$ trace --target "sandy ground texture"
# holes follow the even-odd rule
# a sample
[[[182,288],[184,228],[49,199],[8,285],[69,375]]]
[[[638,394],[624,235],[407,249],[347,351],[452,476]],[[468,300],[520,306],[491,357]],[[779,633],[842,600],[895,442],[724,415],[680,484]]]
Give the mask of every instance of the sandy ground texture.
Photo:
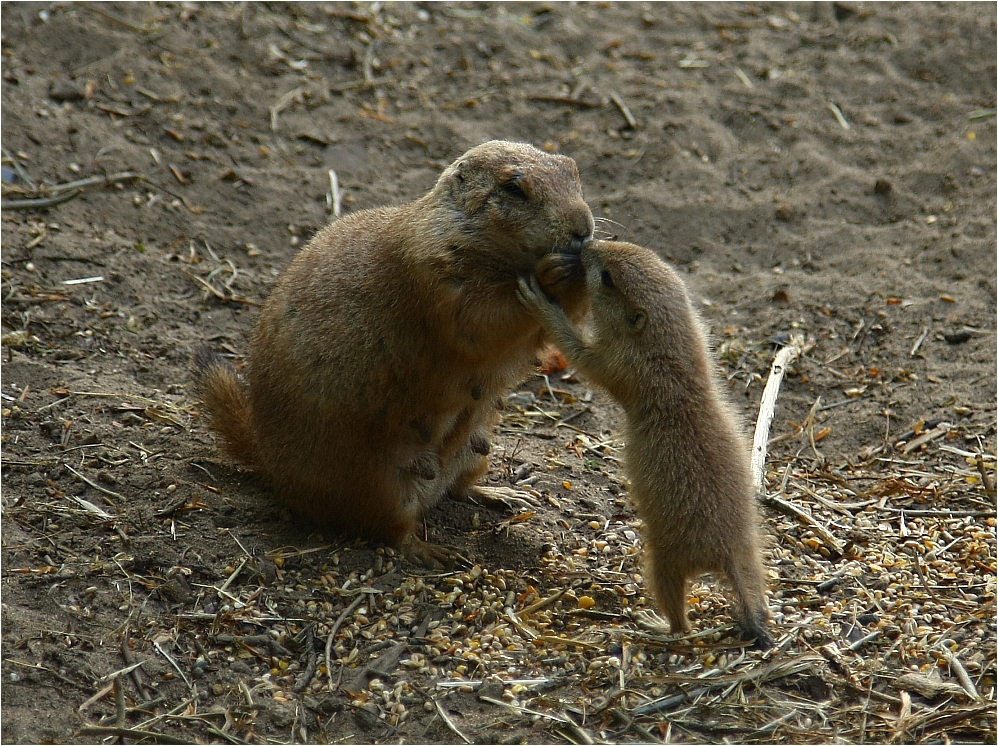
[[[3,209],[2,214],[2,738],[4,742],[404,742],[995,742],[996,12],[994,4],[171,4],[2,4]],[[622,415],[610,399],[570,371],[525,381],[507,400],[487,482],[531,491],[538,507],[518,515],[448,503],[426,516],[427,537],[459,547],[472,564],[454,573],[430,573],[387,550],[304,526],[276,505],[264,483],[224,459],[201,421],[188,370],[191,349],[206,342],[242,365],[259,305],[294,254],[331,216],[331,168],[344,213],[421,196],[450,160],[490,137],[519,139],[576,158],[592,211],[619,238],[650,246],[678,267],[710,327],[730,393],[751,428],[776,347],[799,334],[807,348],[782,385],[769,450],[764,520],[775,650],[747,651],[730,629],[729,596],[715,577],[690,587],[692,636],[672,640],[640,615],[654,609],[641,580],[641,535],[620,462]]]

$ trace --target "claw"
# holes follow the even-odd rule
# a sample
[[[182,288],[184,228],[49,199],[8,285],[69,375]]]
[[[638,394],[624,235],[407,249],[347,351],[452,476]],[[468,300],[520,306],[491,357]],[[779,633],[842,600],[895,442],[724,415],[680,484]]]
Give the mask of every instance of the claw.
[[[517,295],[523,304],[530,307],[536,304],[536,297],[534,292],[530,285],[530,276],[526,277],[522,276],[518,278],[518,282]]]
[[[414,536],[410,537],[400,550],[409,559],[429,568],[440,571],[451,570],[459,566],[465,565],[469,566],[473,564],[454,547],[426,542]]]
[[[654,612],[646,610],[640,610],[634,612],[631,616],[636,625],[641,629],[659,635],[669,635],[674,633],[669,622]]]
[[[529,493],[505,487],[488,487],[477,486],[467,489],[464,494],[455,496],[459,499],[497,509],[504,509],[512,513],[516,513],[526,509],[536,508],[538,504]]]

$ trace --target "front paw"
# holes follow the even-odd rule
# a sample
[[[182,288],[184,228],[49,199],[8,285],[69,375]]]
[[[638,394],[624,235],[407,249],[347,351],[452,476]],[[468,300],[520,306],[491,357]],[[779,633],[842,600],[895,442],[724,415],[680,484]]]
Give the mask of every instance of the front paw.
[[[545,256],[538,261],[535,267],[535,272],[540,284],[547,293],[556,297],[568,290],[570,286],[584,285],[585,279],[585,270],[580,256],[576,254],[552,253]]]
[[[536,316],[540,316],[544,308],[550,304],[544,293],[536,276],[532,274],[525,276],[518,277],[518,285],[517,292],[518,298],[523,305]]]
[[[580,320],[588,310],[590,303],[586,284],[585,269],[579,256],[568,254],[548,254],[536,263],[535,272],[540,285],[547,297],[552,298],[569,317],[575,320]]]

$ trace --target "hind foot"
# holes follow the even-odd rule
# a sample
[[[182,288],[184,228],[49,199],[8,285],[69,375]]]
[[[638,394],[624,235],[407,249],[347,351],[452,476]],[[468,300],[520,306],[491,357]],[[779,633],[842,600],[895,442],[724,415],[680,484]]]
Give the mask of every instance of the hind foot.
[[[666,619],[660,616],[656,612],[645,610],[634,611],[630,614],[631,618],[640,629],[654,634],[678,639],[684,636],[690,632],[690,628],[675,627]]]
[[[505,487],[493,487],[473,486],[462,491],[451,494],[454,499],[474,504],[515,513],[537,507],[538,503],[529,493]]]
[[[632,613],[631,618],[639,628],[650,633],[664,636],[673,634],[672,628],[668,621],[652,611],[644,610],[639,610]]]
[[[755,641],[750,645],[750,649],[755,650],[768,650],[774,646],[774,641],[766,627],[764,620],[752,619],[738,622],[739,628],[747,639],[755,638]]]
[[[443,571],[450,570],[463,565],[469,566],[473,564],[454,547],[436,544],[419,539],[412,534],[399,549],[406,558],[434,570]]]

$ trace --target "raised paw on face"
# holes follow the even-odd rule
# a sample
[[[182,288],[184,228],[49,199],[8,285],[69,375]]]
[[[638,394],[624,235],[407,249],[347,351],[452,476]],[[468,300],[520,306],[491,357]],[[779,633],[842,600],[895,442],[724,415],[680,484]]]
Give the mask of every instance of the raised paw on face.
[[[520,301],[527,309],[536,316],[539,316],[553,305],[543,292],[539,281],[535,275],[531,274],[526,276],[519,277],[517,294]]]
[[[569,286],[576,285],[584,290],[585,280],[585,269],[578,254],[553,253],[547,255],[537,262],[535,269],[535,273],[540,285],[544,290],[553,295],[558,295],[569,290]]]

